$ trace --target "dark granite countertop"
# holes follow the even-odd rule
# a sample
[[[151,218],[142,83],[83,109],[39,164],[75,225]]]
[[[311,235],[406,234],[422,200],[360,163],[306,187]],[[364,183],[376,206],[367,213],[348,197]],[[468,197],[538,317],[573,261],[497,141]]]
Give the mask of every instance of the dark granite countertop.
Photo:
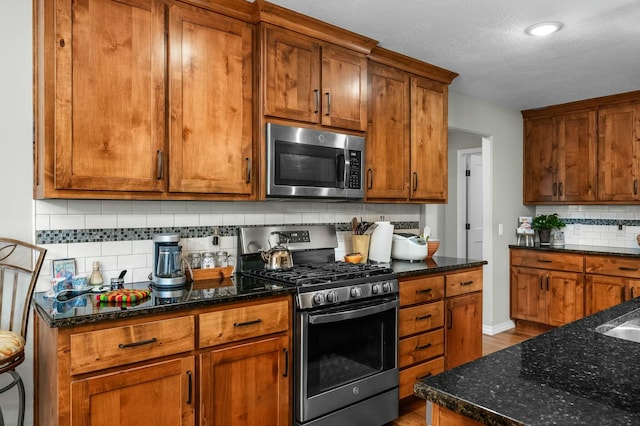
[[[179,289],[152,289],[151,296],[140,302],[135,302],[131,304],[117,304],[97,301],[95,292],[76,297],[66,302],[59,302],[55,299],[47,297],[45,292],[34,293],[32,304],[41,317],[50,327],[65,327],[140,316],[209,306],[219,304],[266,297],[291,294],[295,292],[295,287],[291,286],[275,285],[264,280],[243,276],[234,276],[221,281],[208,281],[196,282]],[[131,284],[126,284],[124,288],[145,289],[150,288],[150,282],[140,282]]]
[[[413,389],[416,395],[488,425],[640,425],[640,405],[638,401],[640,390],[640,344],[603,335],[595,331],[597,326],[640,308],[640,297],[584,318],[461,366],[416,383]]]
[[[521,249],[526,249],[566,253],[587,254],[612,255],[630,257],[640,257],[640,247],[631,248],[599,246],[581,245],[574,245],[568,244],[563,247],[552,247],[548,245],[523,246],[515,245],[509,245],[510,248]]]
[[[482,260],[465,259],[440,256],[435,256],[431,259],[425,259],[424,261],[412,262],[395,261],[391,262],[391,268],[397,273],[399,278],[410,276],[416,276],[456,270],[475,267],[481,267],[489,262]]]

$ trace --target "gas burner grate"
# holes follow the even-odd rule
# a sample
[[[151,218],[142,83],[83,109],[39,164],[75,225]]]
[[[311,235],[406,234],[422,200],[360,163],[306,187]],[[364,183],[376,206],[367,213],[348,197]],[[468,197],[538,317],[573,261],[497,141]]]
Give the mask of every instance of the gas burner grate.
[[[301,286],[310,286],[361,278],[372,277],[394,273],[390,267],[364,264],[353,264],[342,262],[335,263],[306,264],[296,265],[291,270],[281,271],[257,270],[252,272],[253,275],[294,284]]]

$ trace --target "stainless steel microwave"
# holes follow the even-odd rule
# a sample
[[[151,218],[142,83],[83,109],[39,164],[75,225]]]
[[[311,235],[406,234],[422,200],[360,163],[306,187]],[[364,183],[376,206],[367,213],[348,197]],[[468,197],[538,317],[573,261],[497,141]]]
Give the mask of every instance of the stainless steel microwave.
[[[356,136],[327,131],[267,123],[266,129],[267,179],[267,197],[278,198],[298,197],[311,198],[325,198],[339,200],[362,199],[364,195],[363,163],[364,159],[364,138]]]

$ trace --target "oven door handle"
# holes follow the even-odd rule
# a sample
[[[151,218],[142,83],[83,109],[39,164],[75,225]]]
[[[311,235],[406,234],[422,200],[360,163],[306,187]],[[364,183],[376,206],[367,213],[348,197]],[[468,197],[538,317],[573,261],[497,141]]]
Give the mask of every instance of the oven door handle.
[[[358,309],[346,309],[342,311],[325,314],[309,314],[308,319],[309,323],[314,324],[321,324],[359,318],[397,308],[398,303],[398,299],[379,304],[371,305]]]

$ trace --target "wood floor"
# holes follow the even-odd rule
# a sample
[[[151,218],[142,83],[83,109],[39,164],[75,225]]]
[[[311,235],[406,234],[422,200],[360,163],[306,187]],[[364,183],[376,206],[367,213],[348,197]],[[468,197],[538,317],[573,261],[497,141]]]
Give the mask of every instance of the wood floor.
[[[426,426],[425,415],[426,404],[424,400],[419,398],[407,398],[400,407],[400,417],[385,426]],[[483,356],[492,353],[540,334],[538,332],[528,331],[518,331],[514,329],[492,336],[483,335]]]

